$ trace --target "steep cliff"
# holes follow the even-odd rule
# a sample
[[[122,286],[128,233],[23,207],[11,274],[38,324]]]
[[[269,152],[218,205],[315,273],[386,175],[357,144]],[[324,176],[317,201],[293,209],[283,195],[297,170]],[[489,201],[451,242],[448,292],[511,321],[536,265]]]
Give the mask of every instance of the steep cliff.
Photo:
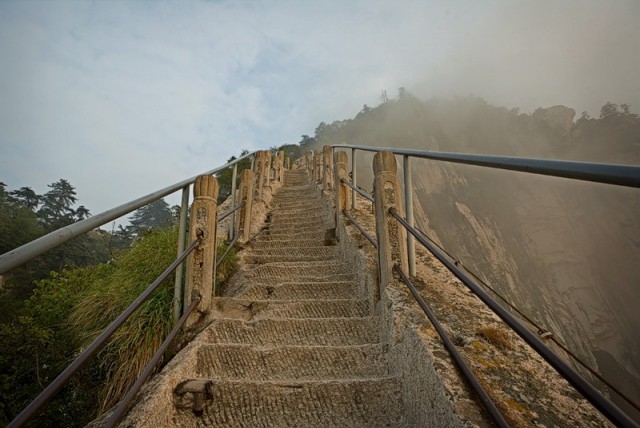
[[[523,312],[554,334],[556,338],[625,393],[640,402],[640,319],[635,312],[640,300],[640,290],[637,286],[640,270],[640,225],[636,217],[640,209],[640,192],[634,189],[422,160],[413,160],[413,177],[417,224],[425,232],[506,297]],[[576,111],[562,106],[538,110],[530,115],[491,106],[479,99],[435,100],[423,102],[410,96],[359,113],[354,119],[327,125],[315,136],[320,145],[344,141],[357,144],[528,157],[634,164],[640,163],[640,117],[620,107],[595,120],[584,115],[575,123],[571,122]],[[358,182],[370,190],[371,156],[358,153]]]

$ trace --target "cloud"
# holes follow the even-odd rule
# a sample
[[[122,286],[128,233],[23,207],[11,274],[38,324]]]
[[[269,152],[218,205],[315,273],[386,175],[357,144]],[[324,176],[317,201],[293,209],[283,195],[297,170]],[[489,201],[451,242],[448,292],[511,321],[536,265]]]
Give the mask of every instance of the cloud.
[[[493,103],[528,108],[561,103],[592,112],[609,99],[640,107],[638,3],[631,1],[605,3],[590,1],[554,2],[466,1],[238,2],[0,2],[0,178],[12,188],[28,185],[45,192],[47,184],[63,176],[76,185],[81,202],[96,213],[220,164],[243,149],[255,150],[298,141],[301,134],[311,134],[319,122],[352,117],[365,104],[376,105],[383,89],[393,96],[400,85],[423,97],[477,94]]]

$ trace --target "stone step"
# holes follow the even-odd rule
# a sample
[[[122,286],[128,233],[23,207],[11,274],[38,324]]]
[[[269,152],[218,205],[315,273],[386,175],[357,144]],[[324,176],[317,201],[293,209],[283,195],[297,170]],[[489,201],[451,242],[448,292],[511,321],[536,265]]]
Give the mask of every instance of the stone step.
[[[324,280],[320,282],[316,281],[273,283],[261,283],[257,281],[252,281],[253,287],[238,297],[245,299],[276,300],[292,300],[309,299],[336,300],[353,299],[358,297],[358,293],[353,280],[333,281],[328,281]]]
[[[279,254],[253,254],[245,256],[244,262],[252,264],[260,264],[277,262],[281,261],[290,262],[319,261],[334,260],[336,256],[331,254],[323,254],[319,253],[313,254],[298,254],[290,250],[278,250]]]
[[[289,240],[293,242],[312,239],[320,242],[324,241],[328,234],[327,230],[310,230],[302,231],[304,230],[281,231],[271,231],[267,229],[260,234],[260,238],[263,240]]]
[[[252,321],[247,321],[227,319],[215,320],[202,334],[202,340],[213,343],[222,344],[239,344],[270,345],[277,344],[281,346],[290,345],[341,346],[372,344],[380,342],[380,334],[379,319],[375,317],[354,317],[350,318],[293,319],[267,319]]]
[[[212,399],[205,400],[202,416],[196,416],[192,410],[191,403],[188,398],[173,398],[177,408],[173,417],[173,425],[187,427],[196,426],[255,427],[369,427],[404,426],[402,415],[401,383],[397,378],[386,377],[380,378],[327,381],[220,381],[212,379],[211,388]]]
[[[228,318],[248,320],[271,318],[326,318],[359,317],[369,316],[371,311],[367,300],[358,299],[296,300],[274,300],[221,297],[215,299],[214,313],[216,318]]]
[[[330,260],[328,261],[290,262],[282,262],[262,264],[246,272],[243,276],[248,279],[273,279],[275,283],[290,282],[298,281],[303,279],[308,280],[315,278],[321,280],[343,275],[356,279],[351,265],[340,261]]]
[[[312,239],[302,239],[295,241],[271,239],[269,240],[261,240],[261,234],[247,248],[250,252],[273,249],[285,249],[288,251],[297,251],[301,249],[312,248],[338,248],[337,246],[327,245],[323,245],[324,240]]]
[[[200,347],[197,353],[196,372],[198,377],[226,380],[332,380],[364,377],[385,376],[389,374],[384,345],[332,346],[294,346],[256,347],[252,345],[231,345],[209,344]]]
[[[268,230],[271,232],[279,232],[302,231],[310,231],[319,229],[324,230],[329,229],[331,226],[330,222],[324,218],[317,218],[319,219],[302,220],[298,219],[284,220],[276,222],[271,222],[268,226]]]
[[[301,209],[300,210],[278,211],[273,211],[270,219],[271,223],[277,223],[282,221],[286,221],[294,223],[300,223],[309,222],[312,220],[318,220],[327,219],[327,215],[323,210],[319,210],[315,208],[307,209]]]

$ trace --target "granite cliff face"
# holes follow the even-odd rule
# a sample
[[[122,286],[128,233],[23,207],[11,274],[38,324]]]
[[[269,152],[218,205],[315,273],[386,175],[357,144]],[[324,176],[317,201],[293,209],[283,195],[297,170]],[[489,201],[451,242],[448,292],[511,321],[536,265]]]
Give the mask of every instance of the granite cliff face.
[[[413,163],[414,198],[417,205],[416,219],[420,228],[506,297],[525,314],[553,333],[555,337],[629,396],[640,402],[640,319],[637,315],[640,293],[638,282],[640,275],[640,224],[636,217],[640,209],[640,192],[635,189],[415,159]],[[640,164],[640,119],[637,115],[618,113],[595,119],[584,117],[573,123],[574,110],[563,106],[540,109],[530,115],[491,106],[478,99],[420,101],[410,97],[362,112],[352,120],[333,124],[333,135],[324,139],[324,144],[335,142],[434,150],[611,163]],[[370,190],[371,155],[358,154],[358,180],[362,186]],[[613,395],[613,399],[628,411],[622,402]]]

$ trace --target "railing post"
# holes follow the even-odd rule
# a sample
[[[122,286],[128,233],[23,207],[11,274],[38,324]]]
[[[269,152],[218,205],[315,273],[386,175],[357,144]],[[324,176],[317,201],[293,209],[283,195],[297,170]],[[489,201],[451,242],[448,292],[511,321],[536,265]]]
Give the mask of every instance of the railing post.
[[[240,181],[239,194],[240,202],[242,206],[239,211],[237,230],[240,242],[246,242],[250,239],[251,225],[251,217],[255,176],[253,171],[247,169],[242,171]]]
[[[415,225],[414,219],[413,198],[413,187],[412,182],[410,157],[407,155],[403,155],[404,188],[405,192],[405,208],[407,223],[414,228]],[[415,276],[416,272],[415,251],[415,242],[412,234],[407,234],[407,247],[408,271],[410,276]]]
[[[207,313],[210,307],[212,296],[215,292],[213,280],[216,250],[217,206],[218,186],[217,179],[211,175],[198,176],[194,185],[194,200],[192,205],[189,234],[191,242],[201,238],[201,243],[189,256],[187,260],[187,279],[184,297],[184,302],[188,305],[197,294],[201,299],[196,309],[200,313]],[[192,326],[199,318],[199,314],[194,311],[187,324]]]
[[[310,181],[314,181],[314,175],[315,171],[313,166],[314,164],[314,159],[313,154],[315,153],[311,150],[307,150],[304,157],[305,163],[305,167],[308,173],[309,173],[309,177]]]
[[[331,154],[332,154],[331,146],[325,145],[323,148],[323,175],[324,179],[323,188],[325,190],[331,190],[333,186],[332,183],[332,179],[333,165],[332,158]]]
[[[314,163],[314,180],[316,184],[318,184],[322,183],[323,179],[323,175],[322,171],[323,165],[323,157],[322,152],[320,149],[316,149],[318,150],[315,150]]]
[[[233,166],[232,178],[231,189],[231,207],[232,209],[236,207],[236,189],[237,171],[237,167],[238,163],[236,162]],[[233,240],[235,236],[236,213],[235,211],[232,215],[231,221],[229,225],[229,230],[228,234],[229,238],[229,241]]]
[[[348,177],[347,173],[348,157],[346,151],[336,151],[334,161],[334,181],[336,184],[335,197],[336,217],[336,226],[340,218],[343,210],[347,210],[350,209],[351,200],[348,193],[351,189],[345,184],[341,182],[341,179],[347,179]]]
[[[257,179],[257,189],[258,199],[267,202],[265,194],[266,190],[265,187],[269,187],[270,155],[268,151],[260,151],[257,153],[256,166],[255,172]]]
[[[285,158],[285,154],[284,150],[280,150],[277,155],[278,163],[277,161],[278,171],[278,181],[279,185],[282,185],[284,181],[284,170]]]
[[[356,174],[356,149],[352,147],[351,152],[351,180],[353,185],[357,187]],[[352,196],[352,204],[351,204],[354,209],[356,208],[356,199],[357,193],[354,191],[351,192]]]
[[[402,205],[399,181],[397,175],[397,166],[395,157],[392,152],[377,152],[374,157],[373,163],[374,181],[374,200],[377,238],[378,244],[378,263],[379,283],[381,291],[392,281],[392,270],[394,262],[398,262],[404,271],[407,267],[406,252],[406,231],[388,212],[389,208],[393,207],[402,215]]]
[[[190,186],[187,186],[182,189],[182,195],[179,222],[179,231],[177,251],[178,256],[184,252],[185,246],[187,223],[187,215],[189,200],[189,192]],[[183,281],[184,263],[180,263],[176,269],[175,273],[174,292],[173,309],[174,321],[177,321],[181,315],[183,304]]]

